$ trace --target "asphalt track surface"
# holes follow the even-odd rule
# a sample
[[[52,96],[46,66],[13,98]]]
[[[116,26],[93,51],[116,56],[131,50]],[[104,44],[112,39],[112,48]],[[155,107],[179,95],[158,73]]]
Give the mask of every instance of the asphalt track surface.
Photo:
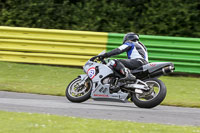
[[[40,113],[44,113],[60,115],[77,117],[90,118],[98,119],[117,120],[132,121],[136,122],[149,123],[155,123],[175,125],[183,125],[200,126],[200,108],[186,108],[180,107],[162,106],[158,106],[152,109],[144,109],[136,107],[133,103],[123,103],[113,102],[99,101],[95,101],[91,99],[83,103],[73,103],[69,101],[64,97],[59,96],[39,95],[35,94],[17,93],[12,92],[0,91],[0,110],[14,112],[21,112]]]

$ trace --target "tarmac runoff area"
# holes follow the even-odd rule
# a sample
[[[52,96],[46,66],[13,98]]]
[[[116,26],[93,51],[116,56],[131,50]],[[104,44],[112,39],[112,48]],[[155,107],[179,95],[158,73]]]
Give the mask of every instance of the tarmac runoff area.
[[[133,103],[123,103],[113,102],[99,101],[95,101],[91,99],[85,102],[81,103],[73,103],[69,101],[64,97],[60,96],[40,95],[36,94],[18,93],[12,92],[0,91],[0,110],[4,111],[17,112],[43,113],[54,114],[58,115],[78,117],[100,119],[115,120],[130,121],[146,123],[157,123],[162,124],[179,125],[183,125],[200,126],[200,108],[175,107],[171,106],[158,106],[154,108],[150,109],[144,109],[136,107]]]

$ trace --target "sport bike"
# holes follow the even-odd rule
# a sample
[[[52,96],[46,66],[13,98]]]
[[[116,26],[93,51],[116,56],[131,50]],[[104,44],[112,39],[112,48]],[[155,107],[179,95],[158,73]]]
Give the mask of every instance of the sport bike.
[[[86,63],[83,67],[85,74],[80,75],[72,81],[69,84],[66,89],[66,96],[69,101],[74,102],[83,102],[91,98],[95,100],[126,102],[133,102],[137,106],[141,108],[152,108],[160,104],[164,99],[166,95],[166,87],[162,81],[157,78],[161,76],[174,71],[175,69],[173,63],[167,62],[156,62],[147,64],[140,67],[131,71],[132,74],[136,76],[136,81],[122,81],[119,79],[124,77],[118,72],[114,70],[110,64],[110,59],[103,59],[96,56],[86,62]],[[103,52],[98,55],[104,54]]]

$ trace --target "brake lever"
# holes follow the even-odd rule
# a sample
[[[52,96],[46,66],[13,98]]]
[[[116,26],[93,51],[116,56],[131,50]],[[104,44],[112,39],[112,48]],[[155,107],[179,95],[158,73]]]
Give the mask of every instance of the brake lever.
[[[90,61],[94,61],[98,56],[95,56],[91,58]]]
[[[106,64],[106,61],[104,59],[105,58],[100,59],[100,61],[104,64]]]

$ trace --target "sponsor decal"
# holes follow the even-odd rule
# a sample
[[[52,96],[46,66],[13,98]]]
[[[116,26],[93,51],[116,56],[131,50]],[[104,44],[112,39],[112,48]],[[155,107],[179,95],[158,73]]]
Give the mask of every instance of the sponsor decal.
[[[85,65],[86,67],[86,65],[90,66],[94,64],[92,63],[87,62]]]
[[[91,79],[93,79],[95,77],[95,73],[96,73],[95,67],[91,67],[90,69],[89,67],[87,74],[90,78]]]
[[[108,95],[100,94],[94,94],[94,96],[101,97],[110,97]]]
[[[155,67],[156,65],[157,64],[150,63],[150,65],[151,67]]]

